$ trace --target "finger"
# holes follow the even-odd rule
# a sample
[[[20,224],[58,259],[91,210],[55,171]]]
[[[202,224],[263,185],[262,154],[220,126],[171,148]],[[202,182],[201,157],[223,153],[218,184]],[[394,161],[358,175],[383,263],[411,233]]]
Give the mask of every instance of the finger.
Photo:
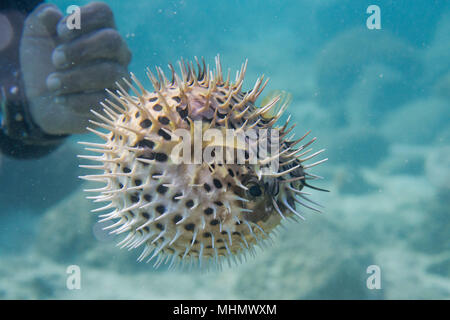
[[[38,14],[38,18],[42,23],[45,28],[50,35],[55,36],[57,33],[56,29],[58,22],[62,19],[63,15],[61,11],[54,5],[50,4],[46,4],[48,5]]]
[[[100,104],[104,99],[108,97],[108,93],[103,88],[102,90],[93,92],[85,93],[77,93],[67,94],[60,96],[56,97],[54,101],[58,104],[64,106],[64,109],[78,116],[84,116],[92,119],[93,118],[92,114],[90,110],[100,111],[102,108]],[[116,90],[115,86],[110,88],[110,90]]]
[[[84,35],[79,38],[67,43],[61,45],[55,49],[52,55],[52,60],[55,67],[62,69],[67,67],[86,63],[90,61],[102,59],[112,60],[124,66],[130,62],[131,54],[125,42],[118,32],[114,29],[108,28],[106,29],[101,29],[93,33]]]
[[[57,24],[61,20],[63,16],[61,12],[55,5],[51,4],[41,4],[33,10],[31,14],[27,18],[24,25],[24,29],[23,34],[30,37],[54,36],[57,34],[56,29]]]
[[[115,26],[113,14],[109,6],[104,3],[98,2],[94,2],[80,8],[80,29],[69,29],[67,25],[67,19],[73,19],[71,15],[65,17],[58,23],[57,28],[57,32],[59,37],[61,41],[66,42],[76,38],[84,34],[86,34],[98,29],[105,28],[115,28]]]
[[[73,68],[66,71],[56,72],[49,75],[46,80],[47,88],[57,94],[96,91],[113,86],[115,81],[116,81],[127,75],[127,67],[114,62],[100,62],[89,65],[84,65]]]
[[[19,55],[23,80],[25,85],[27,98],[31,100],[41,95],[46,94],[47,90],[45,83],[46,78],[50,72],[56,71],[51,60],[51,55],[54,49],[57,45],[56,28],[57,22],[62,18],[62,14],[55,5],[42,4],[32,11],[26,19],[24,23],[24,28],[20,43]]]

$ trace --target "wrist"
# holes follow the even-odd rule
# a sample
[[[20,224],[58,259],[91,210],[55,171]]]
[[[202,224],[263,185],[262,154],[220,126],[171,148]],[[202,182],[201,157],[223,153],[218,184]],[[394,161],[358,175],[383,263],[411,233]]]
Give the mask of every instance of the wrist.
[[[1,87],[0,116],[1,126],[2,133],[12,139],[17,140],[26,145],[40,145],[42,146],[59,145],[68,135],[54,135],[45,133],[33,120],[30,113],[29,104],[25,96],[23,88],[20,80],[17,76],[17,82],[7,88],[4,86]]]

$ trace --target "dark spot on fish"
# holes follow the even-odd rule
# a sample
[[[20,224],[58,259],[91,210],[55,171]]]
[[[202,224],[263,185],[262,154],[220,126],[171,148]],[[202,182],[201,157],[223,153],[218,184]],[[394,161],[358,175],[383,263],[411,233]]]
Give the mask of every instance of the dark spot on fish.
[[[222,182],[221,184],[220,180],[216,179],[213,179],[213,183],[215,186],[215,187],[219,189],[222,188]]]
[[[158,131],[158,135],[162,137],[166,140],[170,141],[171,140],[171,136],[165,131],[163,129],[159,129]]]
[[[156,153],[155,156],[156,161],[161,162],[166,162],[168,160],[168,156],[164,153]]]
[[[188,115],[188,108],[182,109],[181,107],[177,107],[176,110],[182,119],[185,119]]]
[[[163,116],[160,116],[158,119],[159,122],[164,125],[168,125],[170,122],[170,121],[167,117]]]
[[[194,201],[192,200],[188,200],[186,203],[186,207],[191,208],[194,206]]]
[[[172,197],[172,201],[177,202],[180,200],[176,198],[178,198],[178,197],[182,196],[182,193],[177,193]]]
[[[167,192],[168,188],[168,187],[165,186],[161,184],[161,185],[158,186],[156,190],[157,192],[161,194],[165,194]]]
[[[152,124],[151,120],[150,119],[146,119],[140,122],[140,126],[145,129],[145,128],[149,128]]]
[[[138,141],[136,145],[135,146],[142,148],[146,148],[153,149],[155,145],[155,143],[153,141],[144,139],[139,141]]]
[[[160,214],[163,215],[161,214],[165,213],[166,209],[164,205],[159,205],[156,207],[156,211]]]
[[[137,194],[133,194],[135,195],[131,195],[130,198],[131,202],[133,203],[137,203],[139,200],[139,196],[138,198]]]
[[[260,186],[258,185],[254,185],[249,188],[249,194],[254,197],[258,197],[261,196],[262,192]]]
[[[182,216],[180,215],[176,215],[173,219],[173,221],[175,224],[182,220]]]

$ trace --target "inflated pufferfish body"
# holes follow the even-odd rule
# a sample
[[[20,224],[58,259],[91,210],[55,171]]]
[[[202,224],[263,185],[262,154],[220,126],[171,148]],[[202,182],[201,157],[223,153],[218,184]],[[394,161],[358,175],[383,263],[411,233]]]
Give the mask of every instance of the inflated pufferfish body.
[[[247,62],[244,63],[234,83],[223,79],[219,57],[216,57],[216,69],[213,73],[204,63],[201,67],[197,60],[198,74],[195,74],[193,64],[180,61],[181,79],[170,64],[172,80],[168,80],[161,69],[157,68],[158,79],[148,70],[148,75],[156,91],[149,93],[131,73],[137,89],[124,79],[136,96],[129,95],[120,85],[117,94],[110,92],[115,101],[106,100],[102,105],[104,115],[93,111],[99,120],[91,123],[109,132],[88,129],[105,140],[104,144],[84,142],[87,150],[101,153],[101,156],[79,156],[102,164],[82,166],[103,172],[81,178],[106,183],[104,187],[86,191],[99,192],[99,196],[89,197],[98,202],[109,202],[106,206],[93,211],[110,210],[101,216],[102,221],[113,220],[112,224],[106,228],[117,234],[127,233],[119,246],[131,248],[144,247],[138,260],[157,258],[155,264],[170,263],[170,267],[191,264],[221,267],[223,260],[239,261],[249,253],[254,256],[254,247],[270,239],[274,230],[285,218],[304,219],[294,203],[318,211],[302,188],[306,186],[314,189],[321,190],[308,184],[306,180],[320,178],[304,171],[326,160],[307,165],[303,163],[324,150],[305,156],[312,150],[307,148],[315,139],[298,146],[306,135],[296,141],[286,138],[295,125],[288,128],[289,119],[281,128],[273,126],[287,106],[288,100],[278,96],[259,109],[254,104],[266,85],[262,77],[258,79],[253,89],[247,92],[241,92]],[[231,134],[231,139],[204,139],[200,144],[201,155],[210,153],[212,161],[195,161],[194,155],[188,155],[188,161],[180,162],[180,157],[196,147],[198,129],[202,134],[209,129],[216,129],[215,133]],[[181,140],[180,130],[188,133],[192,146],[176,152]],[[242,138],[241,132],[256,131],[256,139]],[[261,148],[261,141],[266,142],[265,154]],[[239,162],[238,154],[244,154],[244,161]]]

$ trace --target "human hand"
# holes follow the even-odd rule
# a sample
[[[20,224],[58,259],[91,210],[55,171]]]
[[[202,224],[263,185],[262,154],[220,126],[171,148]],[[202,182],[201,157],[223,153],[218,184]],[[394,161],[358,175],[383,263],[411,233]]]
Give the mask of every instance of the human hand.
[[[80,8],[81,18],[81,28],[70,30],[65,23],[67,19],[56,6],[49,4],[43,4],[37,7],[28,17],[25,21],[20,50],[20,60],[26,95],[29,102],[31,115],[35,123],[45,132],[49,134],[67,134],[84,132],[90,117],[90,109],[100,108],[99,104],[106,96],[105,88],[115,89],[115,81],[128,76],[127,67],[131,59],[131,54],[125,42],[116,30],[113,15],[110,9],[105,3],[94,2]]]

